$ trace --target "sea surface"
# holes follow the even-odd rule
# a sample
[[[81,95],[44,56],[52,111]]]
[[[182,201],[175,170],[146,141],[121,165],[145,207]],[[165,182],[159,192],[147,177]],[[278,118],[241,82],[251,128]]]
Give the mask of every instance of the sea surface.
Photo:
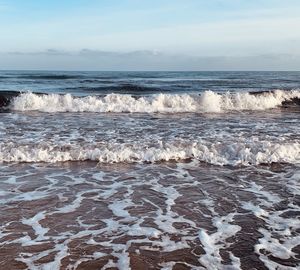
[[[300,72],[74,72],[52,71],[0,71],[0,269],[216,269],[262,269],[287,270],[300,268]]]

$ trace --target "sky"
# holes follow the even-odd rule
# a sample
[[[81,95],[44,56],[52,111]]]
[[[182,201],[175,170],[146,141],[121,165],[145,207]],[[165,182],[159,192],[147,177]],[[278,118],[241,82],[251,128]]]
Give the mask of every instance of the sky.
[[[300,70],[300,0],[294,0],[102,0],[0,0],[0,69],[40,69],[95,70],[287,70]]]

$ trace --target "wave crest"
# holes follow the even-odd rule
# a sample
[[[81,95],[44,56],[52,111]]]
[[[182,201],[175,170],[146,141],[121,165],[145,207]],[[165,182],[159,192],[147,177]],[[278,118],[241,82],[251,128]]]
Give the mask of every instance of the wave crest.
[[[157,112],[162,113],[195,112],[203,113],[210,112],[243,111],[241,110],[264,110],[277,107],[288,101],[295,99],[300,99],[300,90],[294,90],[290,91],[276,90],[271,92],[255,93],[244,92],[220,94],[210,91],[204,91],[201,95],[191,94],[161,94],[148,96],[136,97],[130,95],[114,94],[109,94],[103,97],[95,96],[79,97],[75,97],[69,94],[62,95],[56,94],[42,95],[31,93],[23,93],[19,96],[14,98],[11,104],[11,109],[19,111],[63,112],[98,112],[103,113],[112,112],[121,113],[119,112],[142,113],[153,113]]]

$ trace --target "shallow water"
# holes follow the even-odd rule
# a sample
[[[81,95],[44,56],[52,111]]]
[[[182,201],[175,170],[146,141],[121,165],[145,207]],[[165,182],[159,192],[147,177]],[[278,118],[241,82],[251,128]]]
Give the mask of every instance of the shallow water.
[[[300,140],[299,73],[217,73],[95,73],[51,72],[7,72],[0,73],[0,89],[17,90],[21,85],[30,90],[43,93],[3,94],[0,122],[0,268],[1,269],[38,269],[295,269],[300,267]],[[114,95],[109,87],[102,92],[106,79],[119,91]],[[249,93],[249,89],[264,91],[275,90],[271,92]],[[149,90],[151,84],[156,89]]]
[[[151,114],[106,113],[48,113],[32,111],[23,112],[17,111],[1,114],[0,124],[0,162],[44,162],[77,161],[91,160],[103,163],[122,162],[155,162],[159,161],[195,159],[215,165],[256,165],[264,163],[280,162],[299,164],[300,160],[300,123],[299,112],[279,108],[274,110],[218,113],[193,113]]]
[[[170,162],[157,164],[100,164],[88,162],[55,164],[8,164],[2,166],[0,179],[1,195],[1,266],[10,265],[12,269],[103,269],[114,267],[121,269],[143,269],[147,268],[162,269],[259,269],[295,269],[299,264],[299,212],[299,184],[300,168],[292,165],[278,165],[250,167],[218,167],[193,161],[185,163]]]

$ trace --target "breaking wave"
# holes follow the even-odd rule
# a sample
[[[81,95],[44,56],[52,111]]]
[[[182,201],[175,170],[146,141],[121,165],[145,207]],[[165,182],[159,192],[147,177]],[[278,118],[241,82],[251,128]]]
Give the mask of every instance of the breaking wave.
[[[124,162],[129,163],[158,162],[165,161],[194,159],[211,164],[218,165],[252,165],[276,163],[289,163],[296,164],[300,163],[300,142],[297,141],[288,143],[276,143],[265,141],[252,140],[248,142],[224,143],[217,142],[213,143],[202,140],[192,142],[181,140],[180,141],[166,142],[159,141],[153,144],[132,143],[134,144],[106,143],[95,145],[78,145],[70,144],[66,145],[50,144],[42,144],[18,145],[18,142],[4,143],[0,143],[0,162],[48,162],[52,163],[56,162],[77,161],[96,161],[102,163],[119,163]]]
[[[287,102],[295,100],[299,101],[300,97],[300,90],[285,91],[281,90],[276,90],[271,92],[251,93],[247,92],[229,93],[220,94],[212,91],[204,91],[201,95],[191,94],[162,94],[147,96],[137,97],[129,95],[115,94],[111,94],[101,97],[97,96],[75,97],[69,94],[62,95],[54,94],[45,95],[30,93],[23,93],[13,99],[9,108],[18,111],[64,112],[99,112],[103,113],[110,112],[151,113],[158,112],[165,113],[188,112],[215,112],[253,110],[264,110],[274,108],[282,105]]]

